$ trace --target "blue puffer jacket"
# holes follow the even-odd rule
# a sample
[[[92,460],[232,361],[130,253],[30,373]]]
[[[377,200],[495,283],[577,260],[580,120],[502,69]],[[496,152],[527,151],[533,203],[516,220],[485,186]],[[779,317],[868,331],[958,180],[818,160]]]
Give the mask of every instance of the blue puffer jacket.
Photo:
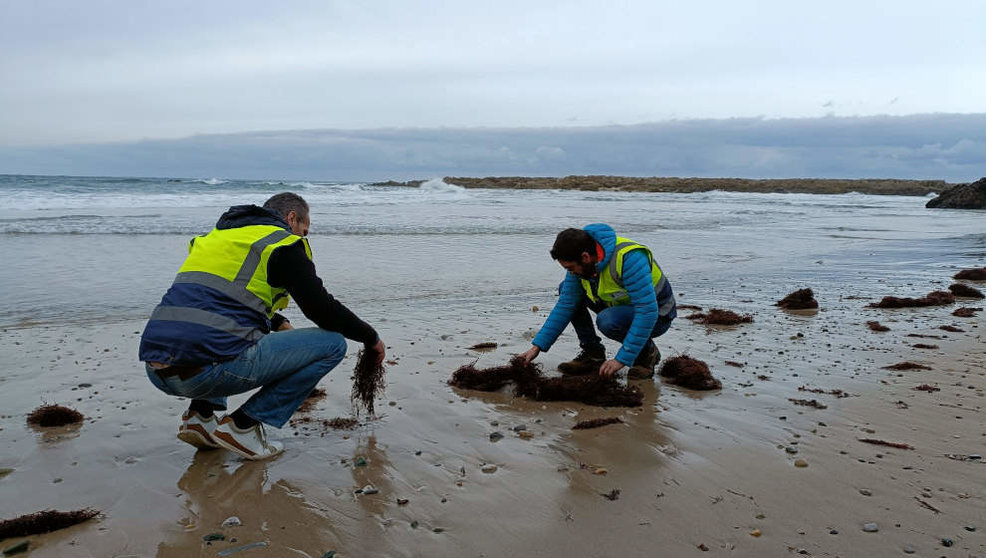
[[[655,297],[649,258],[643,250],[634,250],[624,257],[622,281],[634,307],[634,317],[620,350],[614,358],[622,363],[631,367],[649,339],[659,316],[659,307],[666,310],[665,319],[673,319],[677,313],[669,280]],[[577,306],[589,302],[578,277],[571,273],[567,273],[561,286],[559,299],[532,344],[547,352],[570,322]],[[617,235],[608,224],[590,224],[583,229],[603,248],[604,258],[596,264],[597,273],[605,271],[615,248]]]

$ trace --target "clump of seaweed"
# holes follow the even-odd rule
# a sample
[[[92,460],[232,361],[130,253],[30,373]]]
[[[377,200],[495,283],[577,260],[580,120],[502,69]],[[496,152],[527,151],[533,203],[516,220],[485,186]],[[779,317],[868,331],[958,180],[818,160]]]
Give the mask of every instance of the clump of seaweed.
[[[976,281],[986,280],[986,266],[981,268],[976,268],[961,270],[952,277],[958,280],[978,280]]]
[[[953,293],[946,291],[933,291],[920,298],[914,298],[886,296],[879,302],[869,304],[868,307],[875,308],[894,308],[915,307],[942,306],[954,303],[955,299]]]
[[[838,398],[845,398],[850,397],[853,395],[840,389],[835,389],[827,391],[821,388],[810,388],[806,386],[802,386],[798,388],[798,392],[799,391],[822,394],[832,395]]]
[[[962,283],[955,283],[949,286],[949,290],[956,296],[961,297],[981,299],[986,297],[980,290]]]
[[[317,387],[312,389],[312,390],[296,411],[298,413],[305,413],[313,411],[318,402],[326,398],[327,394],[326,390]]]
[[[938,349],[939,347],[938,345],[932,344],[921,343],[917,343],[910,346],[914,347],[912,348],[925,349]]]
[[[861,442],[895,448],[900,449],[907,449],[912,450],[915,448],[908,444],[904,443],[890,442],[882,440],[876,439],[865,438],[858,440]]]
[[[584,429],[592,429],[612,424],[616,424],[624,422],[618,417],[611,417],[607,418],[601,418],[582,421],[575,424],[572,428],[573,430]]]
[[[55,404],[38,407],[27,416],[27,422],[32,425],[43,427],[55,427],[81,423],[85,418],[83,414],[73,409]]]
[[[961,307],[953,311],[952,315],[958,317],[973,317],[977,311],[981,311],[983,308],[965,307]]]
[[[775,305],[785,309],[815,309],[819,307],[818,303],[815,299],[811,288],[803,288],[795,291],[789,294],[775,304]]]
[[[753,315],[740,315],[732,311],[723,309],[711,308],[708,313],[696,313],[685,317],[687,319],[707,325],[734,325],[753,322]]]
[[[923,384],[913,388],[913,390],[919,391],[934,392],[940,391],[940,388],[927,384]]]
[[[679,310],[690,310],[701,311],[702,307],[696,305],[684,304],[679,304],[675,306]]]
[[[361,407],[365,409],[370,416],[374,416],[374,402],[376,397],[383,394],[385,387],[385,371],[378,352],[372,348],[366,348],[359,351],[353,377],[353,385],[351,395],[351,401],[358,417]]]
[[[665,378],[671,383],[678,386],[696,390],[712,390],[721,389],[722,385],[720,381],[713,376],[707,364],[699,360],[686,355],[679,355],[665,360],[659,371],[659,375]]]
[[[941,325],[943,326],[939,326],[939,329],[949,332],[964,332],[966,331],[962,329],[955,326],[949,325]]]
[[[0,540],[15,537],[27,536],[51,532],[66,528],[86,521],[95,517],[101,513],[98,509],[85,508],[80,510],[65,512],[54,510],[47,510],[20,516],[13,519],[0,521]]]
[[[867,325],[872,331],[883,332],[888,331],[892,329],[887,326],[881,324],[877,321],[866,321]]]
[[[898,363],[892,365],[884,366],[883,369],[896,370],[900,371],[903,370],[911,370],[916,369],[925,370],[929,370],[933,369],[929,366],[909,361],[906,361]]]
[[[478,370],[473,364],[462,366],[454,372],[448,383],[454,387],[484,391],[496,391],[510,384],[514,384],[514,394],[540,401],[576,401],[595,406],[609,406],[632,407],[642,405],[643,393],[636,386],[625,387],[620,385],[616,379],[596,375],[550,378],[543,377],[539,365],[524,361],[523,357],[515,356],[508,365]]]
[[[805,399],[801,399],[789,398],[789,401],[797,405],[806,406],[818,409],[827,409],[827,406],[814,399],[809,400]]]

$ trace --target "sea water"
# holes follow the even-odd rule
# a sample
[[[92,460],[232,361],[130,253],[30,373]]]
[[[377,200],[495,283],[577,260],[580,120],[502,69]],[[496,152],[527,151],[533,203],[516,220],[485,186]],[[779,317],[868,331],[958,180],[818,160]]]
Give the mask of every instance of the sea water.
[[[329,291],[370,322],[390,321],[394,327],[411,327],[434,320],[468,321],[479,313],[508,313],[538,305],[550,307],[564,271],[547,254],[558,231],[597,222],[609,223],[619,234],[650,246],[678,294],[679,301],[735,307],[769,291],[779,298],[797,288],[811,286],[819,296],[919,296],[946,285],[957,268],[985,265],[986,254],[986,212],[924,208],[927,198],[899,196],[735,193],[718,191],[684,194],[598,191],[466,189],[434,179],[418,187],[387,187],[358,183],[251,181],[216,179],[55,177],[0,175],[0,255],[0,327],[63,322],[101,323],[147,316],[170,284],[193,236],[207,233],[229,205],[260,204],[277,192],[294,191],[311,205],[310,239],[318,272]]]

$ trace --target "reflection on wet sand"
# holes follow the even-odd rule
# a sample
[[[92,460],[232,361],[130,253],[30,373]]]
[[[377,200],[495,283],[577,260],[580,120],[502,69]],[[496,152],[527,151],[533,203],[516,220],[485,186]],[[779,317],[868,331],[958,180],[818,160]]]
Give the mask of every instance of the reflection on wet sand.
[[[336,538],[331,522],[306,500],[302,492],[284,479],[272,480],[270,469],[277,466],[277,461],[240,461],[221,451],[199,451],[177,484],[187,513],[176,522],[177,526],[157,548],[157,557],[188,557],[211,545],[216,553],[261,541],[275,553],[286,553],[288,549],[305,554],[321,556],[328,541]],[[231,521],[232,525],[223,523],[233,517],[239,518],[239,522]],[[223,539],[208,541],[208,538],[218,539],[217,534],[223,535]]]

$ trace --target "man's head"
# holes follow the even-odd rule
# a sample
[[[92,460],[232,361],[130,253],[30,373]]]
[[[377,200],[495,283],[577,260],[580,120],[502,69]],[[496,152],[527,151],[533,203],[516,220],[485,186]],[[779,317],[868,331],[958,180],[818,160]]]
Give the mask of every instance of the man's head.
[[[309,211],[309,207],[306,201],[300,196],[294,193],[288,192],[283,192],[273,196],[266,201],[263,206],[266,209],[272,210],[278,213],[289,225],[294,234],[302,237],[307,236],[310,223]]]
[[[595,240],[584,230],[570,228],[562,231],[557,235],[555,242],[550,252],[552,258],[568,271],[582,278],[590,278],[596,275],[596,265],[597,261]]]

